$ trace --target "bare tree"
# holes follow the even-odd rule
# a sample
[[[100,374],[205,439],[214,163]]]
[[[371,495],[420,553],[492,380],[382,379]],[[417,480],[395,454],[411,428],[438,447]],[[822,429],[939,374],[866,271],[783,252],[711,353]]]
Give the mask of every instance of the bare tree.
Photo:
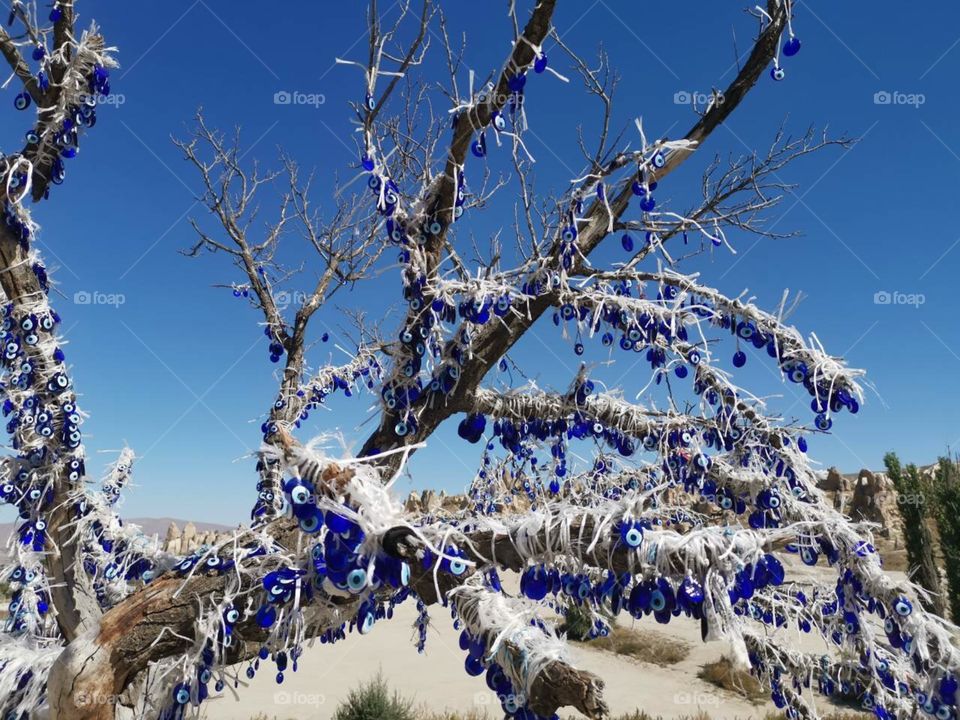
[[[789,0],[771,0],[753,11],[759,29],[751,50],[727,89],[715,93],[687,134],[675,139],[648,137],[641,122],[617,133],[612,112],[617,76],[603,53],[595,65],[579,57],[552,28],[556,0],[539,0],[525,19],[511,2],[512,47],[487,80],[464,83],[462,48],[433,0],[400,2],[400,19],[385,27],[375,0],[369,6],[369,52],[364,61],[340,60],[360,69],[364,100],[355,106],[359,160],[327,208],[314,206],[309,179],[287,155],[276,172],[245,163],[238,134],[224,135],[197,117],[194,134],[176,144],[199,175],[200,199],[212,218],[193,220],[198,240],[185,254],[210,252],[230,259],[235,276],[221,285],[250,301],[279,368],[277,401],[265,413],[252,525],[226,542],[175,558],[118,519],[113,507],[132,471],[134,453],[125,449],[97,491],[86,486],[80,416],[49,301],[47,275],[32,241],[38,229],[24,203],[62,181],[83,130],[94,125],[98,96],[108,93],[112,56],[95,27],[78,34],[70,0],[56,0],[48,20],[32,2],[16,0],[0,48],[22,86],[17,107],[37,106],[37,121],[22,150],[3,159],[5,223],[0,224],[0,287],[5,295],[3,385],[12,451],[3,461],[2,497],[19,510],[16,556],[4,575],[14,594],[0,649],[0,704],[10,717],[95,718],[181,716],[268,657],[282,674],[308,641],[369,632],[402,601],[416,602],[422,643],[432,606],[445,605],[463,630],[466,672],[485,676],[513,718],[549,717],[565,706],[595,718],[605,714],[602,679],[572,665],[545,611],[576,604],[591,614],[601,635],[611,614],[697,619],[705,640],[723,637],[792,717],[817,717],[816,694],[850,698],[885,719],[922,711],[954,717],[959,657],[952,641],[956,628],[915,603],[922,590],[884,574],[867,526],[855,524],[825,503],[806,455],[805,434],[828,431],[836,414],[860,408],[859,373],[787,324],[787,296],[774,313],[763,311],[745,294],[732,298],[678,269],[684,257],[723,247],[730,229],[777,238],[767,213],[793,190],[779,175],[792,160],[832,145],[849,145],[812,131],[797,139],[780,132],[767,152],[706,163],[699,203],[680,210],[658,201],[657,189],[681,163],[691,159],[770,67],[773,80],[784,79],[779,56],[797,54]],[[602,115],[595,137],[579,136],[584,172],[553,197],[535,191],[525,105],[527,83],[569,80],[543,49],[552,40]],[[546,314],[581,349],[593,342],[649,364],[649,382],[632,400],[617,386],[606,390],[586,365],[557,392],[497,381],[492,370],[516,368],[508,352]],[[390,490],[406,459],[453,415],[466,442],[484,441],[482,469],[470,481],[471,509],[457,515],[407,512]],[[311,320],[333,294],[394,268],[380,258],[398,252],[403,304],[398,328],[352,314],[356,347],[343,365],[310,366]],[[335,391],[375,393],[380,414],[358,457],[337,458],[296,438],[301,421]],[[812,400],[813,427],[780,418],[721,369],[725,335],[738,344],[733,365],[742,367],[751,344]],[[510,245],[496,237],[483,249],[465,237],[472,223],[506,187],[516,190]],[[432,37],[450,71],[441,98],[423,72]],[[814,566],[822,558],[837,570],[836,584],[797,574],[785,551]],[[789,648],[794,631],[819,633],[831,650],[815,656]],[[293,235],[308,249],[301,266],[285,266],[276,250]],[[594,251],[618,234],[626,260],[602,267]],[[280,186],[275,217],[261,227],[256,214],[263,191]],[[486,158],[499,152],[509,161],[504,176],[487,170]],[[499,576],[519,573],[520,593],[505,592]],[[665,390],[663,408],[648,400],[655,385]],[[529,511],[509,511],[521,499]]]

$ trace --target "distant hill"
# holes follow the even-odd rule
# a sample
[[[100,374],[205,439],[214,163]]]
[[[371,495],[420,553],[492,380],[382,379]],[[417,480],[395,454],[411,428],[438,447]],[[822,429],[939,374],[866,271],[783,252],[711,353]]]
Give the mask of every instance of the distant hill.
[[[229,532],[235,528],[219,524],[165,517],[159,518],[141,518],[124,519],[124,524],[134,524],[140,526],[145,534],[149,536],[156,534],[163,540],[171,523],[176,523],[181,531],[188,522],[192,522],[198,531],[202,533],[211,530],[217,532]],[[5,543],[14,530],[14,522],[0,523],[0,554],[5,554]]]

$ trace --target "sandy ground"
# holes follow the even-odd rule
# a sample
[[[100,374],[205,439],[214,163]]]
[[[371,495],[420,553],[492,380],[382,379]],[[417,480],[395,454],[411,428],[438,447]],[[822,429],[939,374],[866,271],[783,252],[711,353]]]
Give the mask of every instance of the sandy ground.
[[[424,655],[418,654],[413,640],[414,604],[410,601],[399,607],[392,621],[380,621],[368,636],[352,634],[332,647],[318,644],[305,650],[296,673],[288,671],[282,685],[275,684],[275,666],[267,662],[249,686],[239,688],[239,698],[231,694],[204,702],[203,716],[211,720],[245,720],[260,713],[279,720],[328,720],[351,688],[375,675],[380,668],[392,688],[432,711],[450,710],[484,712],[491,718],[503,717],[498,702],[481,677],[468,677],[463,668],[465,653],[459,649],[458,636],[445,609],[433,608],[431,629]],[[701,710],[718,719],[761,718],[774,709],[773,704],[752,704],[740,695],[722,690],[696,677],[702,666],[728,653],[727,642],[701,643],[699,622],[681,616],[664,627],[651,618],[636,622],[636,627],[687,641],[692,648],[687,658],[679,663],[661,667],[572,643],[571,658],[576,667],[593,672],[605,680],[605,697],[614,716],[640,709],[664,719],[695,715]],[[818,653],[825,649],[821,640],[789,629],[783,643]],[[810,573],[808,568],[792,563],[788,577],[796,579]],[[627,628],[635,621],[623,614]],[[560,715],[580,717],[570,709]]]
[[[276,685],[273,666],[266,664],[247,688],[241,688],[237,699],[230,695],[204,703],[209,720],[244,720],[261,711],[269,717],[320,720],[330,718],[351,687],[375,674],[379,667],[391,686],[431,710],[486,711],[492,717],[499,717],[499,703],[482,678],[469,677],[462,668],[466,655],[458,646],[458,634],[445,612],[436,612],[424,655],[419,654],[412,639],[415,608],[410,602],[399,608],[393,620],[382,622],[366,637],[354,634],[331,647],[318,645],[303,652],[297,673],[287,672],[283,685]],[[678,618],[665,628],[670,636],[687,638],[694,647],[687,659],[676,665],[658,667],[580,645],[572,645],[573,664],[601,676],[606,682],[605,698],[614,714],[627,712],[641,707],[654,715],[668,717],[695,714],[699,706],[717,718],[762,717],[764,712],[744,699],[721,691],[695,677],[701,666],[722,656],[726,646],[722,643],[701,644],[698,623]],[[652,620],[643,623],[644,627],[662,628]]]

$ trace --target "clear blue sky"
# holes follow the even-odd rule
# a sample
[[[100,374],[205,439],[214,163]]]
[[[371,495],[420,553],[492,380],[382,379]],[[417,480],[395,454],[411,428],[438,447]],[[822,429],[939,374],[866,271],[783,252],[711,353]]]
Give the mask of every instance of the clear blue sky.
[[[211,125],[242,125],[251,158],[273,163],[279,145],[317,173],[316,200],[322,204],[335,173],[349,176],[353,160],[348,100],[363,99],[358,70],[333,66],[334,56],[364,59],[364,3],[195,0],[120,2],[84,0],[77,5],[85,23],[96,17],[123,64],[112,83],[124,103],[103,108],[63,186],[34,211],[43,228],[41,248],[64,297],[53,299],[65,321],[66,351],[88,420],[83,427],[93,476],[114,456],[98,452],[128,443],[141,455],[124,513],[235,522],[245,517],[253,496],[253,460],[241,458],[259,445],[259,426],[277,387],[257,315],[213,284],[237,280],[223,257],[188,260],[177,253],[194,240],[186,218],[203,214],[193,201],[198,182],[171,143],[202,104]],[[960,371],[960,330],[954,306],[960,235],[954,212],[960,167],[960,99],[954,81],[960,71],[960,8],[953,3],[908,4],[883,0],[876,3],[796,3],[796,32],[803,42],[801,54],[785,63],[788,79],[778,84],[766,77],[733,116],[659,193],[683,207],[711,156],[766,148],[781,121],[795,134],[814,124],[863,138],[849,153],[829,152],[804,160],[781,174],[800,188],[770,215],[778,230],[803,232],[797,240],[769,241],[730,233],[739,255],[720,254],[695,264],[706,281],[733,295],[746,287],[771,309],[785,287],[808,295],[793,320],[802,332],[816,331],[828,350],[865,369],[876,388],[858,417],[842,416],[831,435],[811,442],[813,457],[846,470],[880,466],[883,452],[895,448],[907,459],[926,463],[960,440],[960,409],[953,386]],[[602,40],[621,76],[616,113],[618,127],[641,114],[649,134],[679,137],[695,119],[690,107],[675,103],[675,94],[726,86],[734,72],[733,30],[743,53],[756,28],[739,3],[638,3],[619,0],[560,0],[555,23],[567,42],[590,58]],[[581,90],[543,75],[528,85],[529,139],[541,186],[562,189],[578,168],[575,124],[594,122]],[[443,1],[453,32],[469,31],[466,62],[482,76],[498,66],[510,46],[505,2],[474,3]],[[453,426],[437,434],[412,465],[414,480],[398,486],[460,489],[472,476],[478,449],[458,443]],[[518,350],[518,361],[531,361],[542,385],[566,385],[578,359],[546,324]],[[333,304],[365,307],[381,316],[400,297],[395,270]],[[348,438],[364,439],[356,426],[372,402],[366,397],[334,405],[311,429],[341,428]],[[754,362],[758,392],[782,394],[771,406],[808,421],[807,403]],[[343,336],[337,306],[317,316],[335,338],[312,356],[317,365]],[[275,105],[280,90],[324,95],[319,107]],[[8,147],[18,142],[27,126],[11,107],[0,119]],[[876,292],[923,294],[922,306],[875,304]],[[633,394],[647,381],[641,367],[611,375]],[[123,295],[122,305],[76,304],[79,292]],[[510,218],[487,215],[473,227],[479,238],[510,224]],[[566,72],[569,63],[553,48],[553,66]],[[893,103],[875,103],[877,92],[891,93]]]

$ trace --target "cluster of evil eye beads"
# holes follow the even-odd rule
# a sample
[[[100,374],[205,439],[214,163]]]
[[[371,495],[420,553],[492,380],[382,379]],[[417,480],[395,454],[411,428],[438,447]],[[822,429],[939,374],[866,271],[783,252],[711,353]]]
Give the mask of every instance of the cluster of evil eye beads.
[[[871,597],[860,578],[851,570],[846,569],[838,579],[835,592],[830,601],[819,606],[816,611],[822,618],[835,620],[829,637],[838,647],[848,638],[855,638],[862,633],[861,613],[865,611],[883,620],[883,628],[891,647],[902,652],[918,671],[925,663],[908,629],[915,626],[914,608],[910,600],[900,595],[886,601]],[[860,668],[876,675],[886,692],[913,699],[925,715],[943,720],[957,717],[957,698],[958,680],[955,674],[941,671],[932,678],[932,686],[924,689],[911,687],[894,676],[889,658],[881,651],[865,651],[859,657]],[[895,713],[879,704],[875,687],[865,686],[858,676],[823,672],[817,682],[817,690],[822,694],[844,702],[859,702],[862,709],[884,720],[896,717]],[[805,678],[794,678],[794,689],[799,692],[811,686],[808,674]],[[803,592],[796,592],[795,599],[800,605],[809,605]],[[763,660],[751,654],[751,663],[759,669],[763,669]],[[801,629],[809,632],[809,621],[801,620]],[[778,698],[775,689],[773,699],[782,708],[783,697]]]
[[[57,152],[50,171],[50,181],[56,185],[62,184],[66,176],[65,160],[75,158],[79,152],[80,146],[79,141],[81,130],[93,128],[97,121],[96,108],[100,98],[110,93],[109,70],[97,64],[88,79],[89,94],[84,95],[79,105],[68,109],[65,117],[54,136],[53,145]],[[10,180],[10,188],[14,190],[25,185],[28,179],[24,171],[18,171]],[[24,91],[15,98],[15,106],[21,110],[27,109],[31,103],[30,95]],[[27,130],[25,138],[28,147],[38,146],[42,139],[35,129]],[[37,77],[44,77],[42,70]]]
[[[796,37],[791,34],[782,47],[782,52],[785,57],[792,57],[798,54],[801,48],[801,41]],[[774,61],[774,66],[770,71],[770,75],[772,79],[779,82],[785,79],[786,74],[776,57]]]
[[[521,107],[528,77],[527,71],[523,71],[508,78],[507,84],[510,94],[506,106],[506,113],[514,118]],[[486,157],[488,150],[485,130],[481,130],[480,134],[471,142],[471,153],[478,158]],[[491,113],[489,123],[497,135],[507,130],[508,124],[503,111],[496,110]],[[549,62],[547,55],[541,52],[534,58],[533,69],[535,74],[541,74],[547,69]],[[452,124],[455,131],[461,120],[461,115],[454,115]],[[485,101],[482,96],[479,101]]]
[[[637,619],[652,615],[660,624],[667,624],[672,618],[682,615],[698,619],[702,618],[704,594],[701,584],[689,574],[678,585],[662,576],[639,579],[628,573],[605,572],[600,580],[594,581],[586,574],[565,572],[555,567],[540,564],[527,567],[521,578],[521,594],[539,603],[549,596],[565,601],[559,607],[568,608],[572,605],[587,605],[616,615],[624,611]],[[642,526],[638,523],[628,521],[621,524],[619,543],[632,550],[638,549],[643,539]],[[610,628],[598,617],[590,633],[591,638],[605,636]]]
[[[78,104],[67,109],[64,119],[54,133],[53,145],[57,153],[50,170],[50,181],[54,184],[62,184],[66,174],[64,160],[75,158],[79,151],[79,137],[81,130],[94,127],[97,121],[96,108],[101,98],[110,94],[109,70],[98,64],[93,67],[87,79],[87,93],[81,96]],[[44,95],[50,87],[50,68],[51,57],[43,41],[38,41],[32,49],[31,58],[38,65],[34,77],[37,90]],[[23,90],[14,99],[15,108],[22,111],[29,108],[33,101],[29,92]],[[26,184],[28,179],[24,171],[18,171],[9,181],[9,188],[15,189]],[[31,128],[25,135],[27,147],[39,146],[43,139],[35,129]],[[58,2],[51,10],[50,21],[56,23],[63,17],[63,10]],[[8,26],[12,25],[23,12],[15,2],[8,18]]]
[[[262,603],[250,619],[259,627],[281,635],[290,628],[287,620],[297,611],[298,603],[308,604],[321,595],[360,598],[358,611],[350,623],[325,631],[320,639],[325,645],[343,639],[348,631],[355,630],[362,634],[369,633],[377,620],[393,616],[395,606],[408,598],[409,565],[380,552],[371,560],[360,552],[365,536],[358,525],[335,511],[324,513],[311,504],[313,492],[305,481],[298,479],[285,484],[286,499],[304,531],[323,537],[312,547],[308,568],[283,567],[266,574],[262,580]],[[166,717],[180,718],[185,706],[196,706],[205,699],[212,670],[212,640],[194,677],[184,680],[174,688]],[[173,568],[182,577],[192,573],[223,574],[233,570],[234,560],[220,557],[208,548],[202,548]],[[301,648],[297,646],[272,651],[266,644],[246,670],[247,679],[254,679],[262,661],[271,657],[276,666],[276,682],[282,683],[289,664],[295,672]],[[230,603],[222,610],[217,641],[224,648],[232,646],[236,625],[248,619]],[[244,552],[246,557],[266,554],[266,549],[257,545],[249,545]],[[217,680],[217,691],[223,689],[223,680]],[[304,512],[306,506],[312,507],[312,512]]]
[[[618,346],[622,351],[638,353],[646,349],[645,358],[655,372],[667,365],[667,348],[685,348],[679,362],[674,364],[674,374],[681,379],[688,377],[693,369],[695,392],[715,405],[719,400],[718,388],[709,375],[696,372],[704,359],[701,350],[690,344],[686,325],[674,325],[666,315],[667,307],[673,313],[688,307],[690,312],[735,336],[739,344],[751,344],[758,350],[765,349],[768,355],[777,361],[781,371],[790,382],[804,387],[812,398],[811,409],[815,415],[814,424],[818,430],[827,431],[832,427],[831,415],[845,409],[855,415],[859,410],[859,401],[843,380],[832,380],[817,375],[813,369],[814,357],[795,343],[761,327],[752,319],[731,314],[714,307],[708,299],[691,297],[684,299],[679,307],[674,306],[681,290],[671,285],[663,285],[658,289],[657,302],[663,305],[664,315],[647,312],[634,313],[618,308],[615,302],[604,304],[602,312],[596,313],[588,305],[575,306],[571,303],[564,304],[553,316],[554,325],[560,326],[566,322],[576,323],[575,351],[578,355],[584,352],[580,329],[583,324],[589,324],[592,336],[599,336],[604,347]],[[616,297],[632,297],[633,289],[624,281],[602,288]],[[747,354],[739,348],[733,356],[733,365],[739,369],[747,363]],[[658,384],[662,381],[663,373],[658,373],[655,380]],[[534,285],[525,289],[537,291],[538,287]]]
[[[748,443],[734,410],[727,404],[717,408],[717,422],[708,427],[679,427],[667,430],[646,427],[637,439],[630,431],[610,426],[590,414],[585,402],[595,391],[595,383],[585,378],[577,383],[568,397],[572,410],[568,417],[555,419],[537,417],[515,418],[497,418],[493,423],[493,437],[515,458],[529,458],[532,465],[538,465],[531,448],[549,442],[553,463],[553,478],[549,488],[552,494],[560,490],[560,481],[567,473],[567,441],[589,439],[604,443],[623,457],[631,457],[640,449],[649,452],[658,451],[663,457],[661,469],[664,481],[673,486],[682,486],[689,492],[698,491],[724,509],[745,512],[747,501],[719,488],[709,476],[713,461],[707,450],[728,451],[737,450],[744,464],[758,460],[786,485],[791,495],[798,500],[812,501],[812,496],[779,452],[765,445]],[[757,513],[751,516],[751,526],[755,528],[779,526],[780,491],[773,489],[760,492],[756,499]],[[458,424],[458,435],[474,444],[481,439],[487,425],[486,415],[471,412]],[[785,434],[780,441],[787,446],[795,442],[798,451],[806,452],[807,444],[803,437],[792,439]],[[605,471],[606,462],[594,468],[595,473]],[[492,441],[486,451],[494,449]]]
[[[345,397],[352,397],[355,388],[363,384],[369,390],[373,390],[382,373],[382,368],[377,358],[371,357],[367,362],[344,372],[334,373],[322,381],[315,381],[296,392],[297,404],[302,407],[293,425],[298,429],[309,417],[309,413],[325,403],[327,398],[338,391],[343,391]],[[262,423],[261,430],[266,441],[278,431],[276,422],[269,421]],[[275,401],[274,408],[278,411],[285,409],[289,401],[281,396]]]
[[[30,632],[33,628],[36,618],[46,616],[50,606],[49,592],[43,587],[41,570],[34,570],[21,566],[15,566],[7,579],[11,594],[11,598],[7,610],[7,616],[3,626],[4,632],[14,635],[20,635]]]
[[[393,617],[394,607],[409,596],[410,567],[405,563],[378,550],[371,557],[364,552],[366,536],[361,527],[347,516],[356,509],[346,505],[343,513],[332,510],[323,511],[317,505],[316,489],[308,479],[292,478],[283,483],[284,496],[291,515],[296,518],[302,531],[318,538],[311,551],[309,568],[284,567],[267,574],[263,579],[263,601],[255,614],[255,621],[261,628],[270,629],[279,625],[283,609],[290,608],[293,612],[297,602],[310,603],[318,593],[324,596],[354,597],[360,600],[357,613],[349,625],[326,632],[320,641],[331,644],[344,636],[348,629],[364,634],[369,633],[377,620]],[[273,653],[278,668],[277,681],[282,683],[285,660],[283,653]],[[234,615],[230,623],[225,615],[225,637],[239,617]],[[257,662],[247,668],[248,677],[253,677],[258,666]],[[269,650],[265,647],[261,650],[260,659],[268,658]]]
[[[509,470],[506,476],[510,480],[504,485],[498,485],[504,478],[487,471],[492,462],[490,453],[495,450],[495,443],[488,442],[483,453],[482,466],[467,492],[477,515],[495,515],[514,503],[515,498],[523,496],[527,499],[532,509],[537,509],[544,493],[543,479],[537,470],[536,443],[521,444],[519,450],[508,455]],[[612,500],[620,500],[626,492],[636,491],[642,487],[637,476],[629,477],[625,474],[619,477],[623,479],[622,483],[611,482],[613,464],[602,454],[595,458],[591,471],[580,476],[579,480],[594,496]],[[551,477],[548,486],[549,495],[554,496],[561,492],[562,486],[559,477]],[[651,498],[651,503],[655,503],[657,498]]]
[[[496,694],[505,717],[517,720],[556,720],[560,717],[555,714],[548,718],[538,715],[528,706],[526,697],[522,688],[516,688],[500,664],[486,658],[488,650],[487,641],[482,637],[472,635],[466,630],[462,630],[459,640],[460,648],[468,653],[465,662],[465,669],[468,675],[475,677],[483,675],[488,688]]]
[[[38,551],[43,549],[46,525],[39,514],[50,505],[51,494],[48,488],[35,485],[36,475],[33,471],[53,460],[47,443],[54,438],[68,451],[76,451],[81,444],[80,419],[70,391],[70,381],[63,368],[64,354],[55,346],[49,358],[37,346],[54,342],[54,332],[61,318],[52,310],[26,313],[18,312],[12,303],[4,306],[0,323],[0,361],[5,373],[0,385],[3,397],[2,410],[12,447],[19,452],[19,468],[0,488],[0,499],[15,506],[24,522],[17,530],[21,543]]]
[[[403,328],[400,339],[405,361],[399,363],[401,373],[381,390],[385,407],[399,418],[394,428],[398,438],[416,432],[416,419],[405,410],[420,398],[425,388],[419,376],[423,366],[423,357],[429,350],[435,358],[441,355],[441,348],[428,342],[432,330],[441,319],[449,322],[456,318],[457,309],[437,299],[428,305],[424,297],[426,275],[416,267],[420,253],[416,250],[444,232],[450,220],[455,221],[463,215],[466,199],[466,179],[462,168],[457,171],[452,217],[438,206],[431,208],[415,223],[407,223],[396,216],[401,200],[399,188],[392,179],[382,174],[371,155],[365,154],[361,159],[361,166],[368,174],[368,186],[375,195],[377,209],[385,218],[388,241],[400,246],[399,260],[403,269],[403,294],[416,320]],[[446,394],[452,391],[458,379],[464,346],[469,345],[469,338],[462,338],[449,347],[450,360],[438,365],[428,385],[430,391]],[[476,322],[485,322],[492,312],[502,317],[509,309],[509,299],[501,299],[494,309],[491,302],[484,307],[469,305],[460,309],[461,313]],[[524,71],[508,80],[510,95],[507,112],[516,113],[521,103],[527,76]],[[496,133],[507,131],[507,121],[503,111],[492,112],[490,122]],[[487,148],[485,135],[482,131],[471,147],[474,155],[484,158]],[[535,57],[533,68],[536,73],[543,73],[549,64],[545,54]],[[454,132],[462,119],[459,113],[453,120]]]
[[[502,666],[495,660],[491,650],[491,639],[484,634],[470,631],[458,617],[457,608],[454,604],[451,608],[451,615],[454,621],[454,628],[460,630],[459,641],[460,648],[467,653],[464,663],[465,672],[473,678],[483,675],[488,688],[496,694],[505,717],[515,720],[557,720],[557,714],[546,718],[534,712],[528,705],[528,699],[522,687],[517,688]],[[502,592],[502,586],[496,570],[490,569],[484,575],[485,586],[494,592]],[[542,622],[534,621],[534,626],[545,633],[549,632]]]

